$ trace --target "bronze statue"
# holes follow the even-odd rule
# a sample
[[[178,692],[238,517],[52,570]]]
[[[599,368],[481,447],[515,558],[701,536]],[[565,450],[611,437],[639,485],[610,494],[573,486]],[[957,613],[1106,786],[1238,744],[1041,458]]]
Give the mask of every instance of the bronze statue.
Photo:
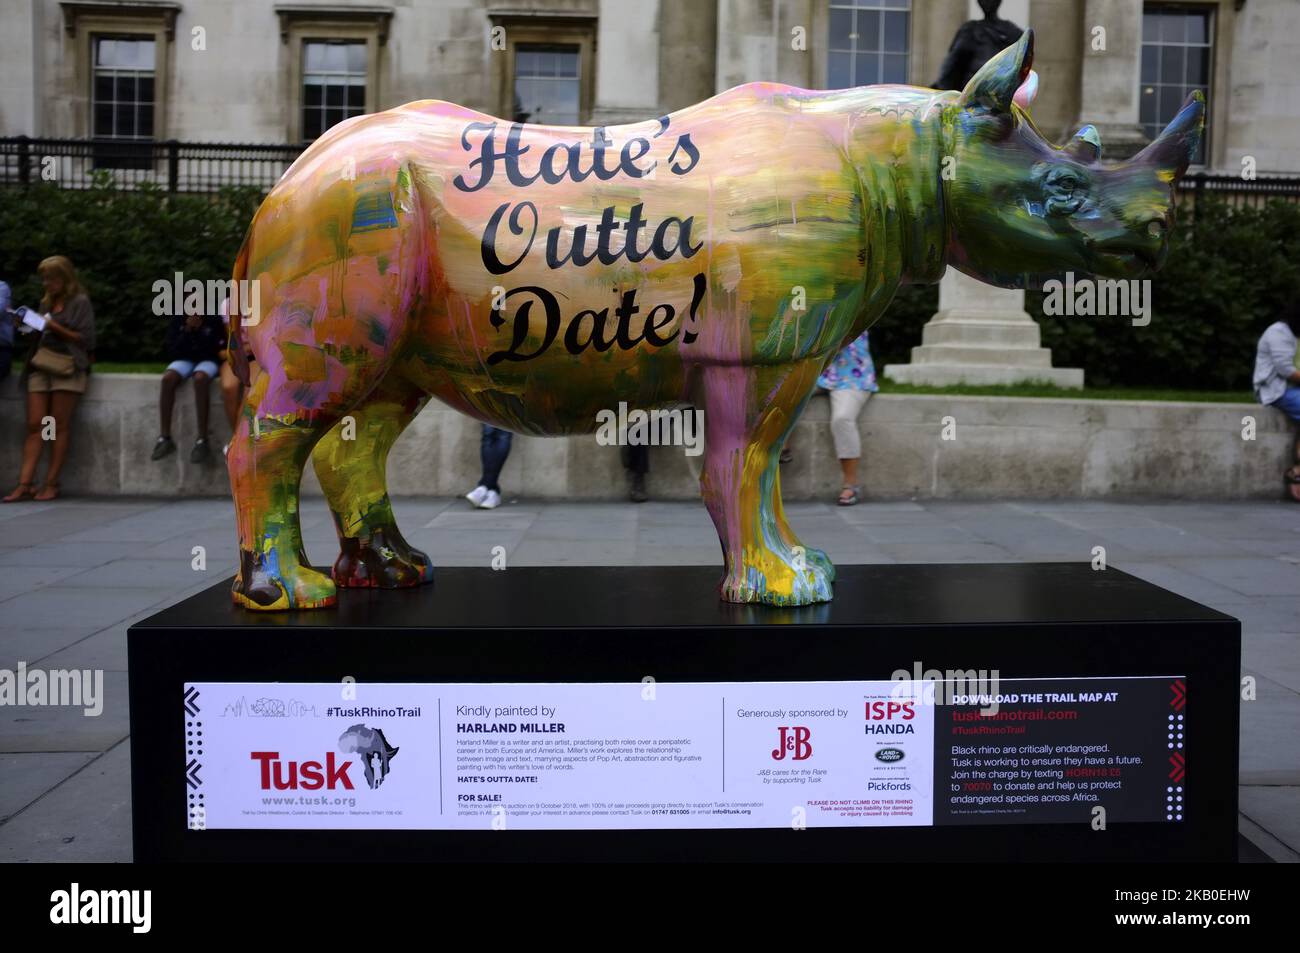
[[[1017,41],[1023,30],[1011,21],[997,18],[997,13],[1002,0],[979,0],[979,4],[985,15],[984,20],[968,20],[958,30],[941,67],[940,75],[933,88],[947,90],[963,90],[974,75],[992,57]]]

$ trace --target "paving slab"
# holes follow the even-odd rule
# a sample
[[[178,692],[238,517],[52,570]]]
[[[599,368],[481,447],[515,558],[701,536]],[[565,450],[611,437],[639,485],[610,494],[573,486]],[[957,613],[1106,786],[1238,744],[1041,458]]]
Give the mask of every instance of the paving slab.
[[[132,828],[130,805],[130,746],[124,739],[5,822],[0,828],[0,863],[55,862],[106,863],[129,862],[131,858]]]
[[[1192,559],[1170,559],[1173,563],[1188,572],[1214,582],[1248,596],[1292,596],[1300,592],[1300,566],[1273,558],[1254,556],[1232,557],[1211,556]]]
[[[0,753],[47,752],[104,751],[129,736],[129,718],[127,676],[125,671],[103,671],[102,676],[102,712],[97,715],[87,715],[84,708],[69,705],[11,706],[0,707]],[[42,663],[29,668],[49,669]]]
[[[1243,786],[1239,791],[1240,813],[1287,847],[1292,853],[1292,857],[1274,859],[1284,859],[1293,862],[1300,853],[1300,813],[1295,809],[1300,800],[1300,785],[1290,786],[1272,786]]]
[[[75,626],[67,626],[52,628],[14,627],[6,620],[0,623],[0,668],[14,669],[19,662],[32,663],[71,646],[91,636],[105,628],[105,623],[101,621],[91,622]],[[4,611],[4,605],[0,603],[0,612]]]
[[[5,567],[0,573],[0,604],[13,597],[23,595],[48,585],[61,579],[79,574],[85,571],[83,567],[71,566],[30,566],[19,565]]]
[[[1300,695],[1267,675],[1243,665],[1243,677],[1254,677],[1255,700],[1242,700],[1240,739],[1240,782],[1244,785],[1277,785],[1300,786],[1300,745],[1297,740],[1300,723]]]
[[[93,626],[101,627],[125,619],[144,608],[167,603],[181,586],[160,587],[156,581],[149,587],[104,586],[100,585],[79,587],[50,586],[4,601],[4,627],[40,629]],[[77,597],[69,598],[74,590]]]
[[[72,775],[98,756],[96,752],[40,752],[36,753],[14,753],[0,754],[0,778],[5,778],[5,783],[0,785],[0,826],[10,817],[65,781]]]

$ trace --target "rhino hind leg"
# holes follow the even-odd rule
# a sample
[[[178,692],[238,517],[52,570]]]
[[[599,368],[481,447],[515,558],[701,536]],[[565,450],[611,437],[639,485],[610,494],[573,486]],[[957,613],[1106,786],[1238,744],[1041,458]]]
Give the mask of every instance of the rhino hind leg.
[[[705,458],[700,480],[703,497],[721,539],[726,571],[719,590],[724,601],[796,607],[832,599],[833,568],[823,552],[803,547],[785,520],[780,499],[779,451],[814,388],[821,362],[805,361],[791,366],[750,368],[718,365],[699,368],[706,432]]]
[[[417,390],[386,381],[362,404],[320,438],[312,454],[312,462],[333,515],[340,542],[340,553],[331,574],[336,586],[391,589],[416,586],[433,580],[433,565],[427,554],[410,546],[398,529],[386,485],[386,461],[393,444],[422,407],[425,399]]]
[[[780,488],[780,472],[779,467],[773,481],[772,505],[777,531],[792,551],[797,547],[802,551],[806,563],[820,568],[827,576],[831,584],[835,581],[836,571],[832,561],[826,552],[820,549],[803,545],[786,520]]]

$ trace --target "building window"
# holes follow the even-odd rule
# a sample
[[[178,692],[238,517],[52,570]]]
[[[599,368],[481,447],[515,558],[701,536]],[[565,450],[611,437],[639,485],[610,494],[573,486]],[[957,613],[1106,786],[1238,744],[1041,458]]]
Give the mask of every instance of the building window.
[[[565,126],[580,124],[580,48],[575,45],[518,44],[515,48],[513,107],[513,121]]]
[[[827,88],[836,89],[883,83],[907,83],[909,63],[910,0],[834,0],[829,9],[828,77]]]
[[[499,103],[497,114],[512,121],[559,126],[575,126],[587,123],[592,113],[594,97],[594,69],[596,42],[596,18],[584,16],[550,16],[504,13],[490,15],[491,26],[503,28],[508,45],[504,55],[494,54],[493,59],[498,66],[493,81],[495,95]]]
[[[91,136],[98,141],[94,153],[94,165],[100,168],[150,168],[152,160],[151,149],[133,144],[154,139],[156,65],[155,40],[152,36],[115,36],[97,35],[92,37]],[[107,143],[103,140],[118,140],[123,144]]]
[[[94,72],[92,90],[92,137],[99,138],[149,139],[153,137],[154,117],[155,51],[153,37],[101,37],[94,38]]]
[[[1140,87],[1140,122],[1145,132],[1153,139],[1174,118],[1185,99],[1194,90],[1202,90],[1208,101],[1212,64],[1212,11],[1203,7],[1149,3],[1144,6]],[[1191,163],[1205,164],[1208,134],[1203,138]]]
[[[317,40],[303,40],[302,57],[302,139],[312,141],[334,125],[348,118],[366,113],[367,43],[362,41]]]

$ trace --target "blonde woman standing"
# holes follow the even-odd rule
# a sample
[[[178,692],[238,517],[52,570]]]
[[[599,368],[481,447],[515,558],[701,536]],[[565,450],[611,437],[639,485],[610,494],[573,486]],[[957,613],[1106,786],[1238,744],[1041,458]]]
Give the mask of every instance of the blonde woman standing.
[[[69,450],[70,425],[74,410],[87,387],[91,353],[96,345],[93,308],[78,279],[71,261],[62,255],[43,259],[38,268],[44,291],[39,310],[45,316],[45,325],[25,362],[21,380],[27,392],[27,430],[18,485],[2,502],[8,503],[31,499],[43,502],[59,497],[59,477]],[[35,476],[43,445],[50,445],[50,458],[45,481],[39,492],[34,491]],[[53,419],[53,440],[43,440],[44,421],[48,416]]]

